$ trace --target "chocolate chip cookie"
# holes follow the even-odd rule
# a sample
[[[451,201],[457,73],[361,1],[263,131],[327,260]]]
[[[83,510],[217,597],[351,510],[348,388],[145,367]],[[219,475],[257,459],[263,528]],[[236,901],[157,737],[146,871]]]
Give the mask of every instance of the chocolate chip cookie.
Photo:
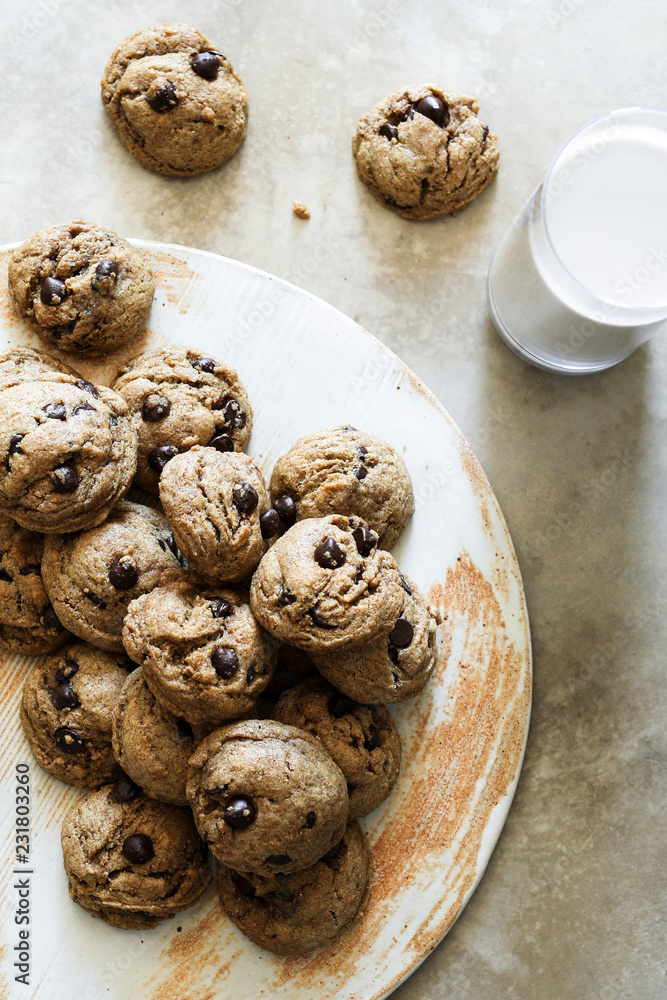
[[[463,209],[491,183],[498,171],[499,154],[496,145],[497,138],[477,116],[479,106],[474,98],[461,96],[434,86],[418,85],[393,93],[375,106],[360,119],[352,144],[358,172],[361,179],[380,202],[406,218],[425,220],[456,213]]]
[[[149,797],[177,805],[187,806],[186,785],[188,761],[196,746],[210,731],[211,727],[193,727],[185,719],[174,716],[157,700],[144,681],[143,671],[140,666],[128,676],[116,704],[113,716],[113,731],[112,744],[115,757],[124,771]]]
[[[45,541],[42,571],[45,585],[58,618],[74,634],[106,650],[123,651],[122,626],[129,605],[134,599],[156,587],[165,571],[180,568],[176,547],[168,522],[161,513],[143,505],[120,501],[101,525],[74,535],[50,535]]]
[[[70,897],[91,914],[116,927],[134,929],[149,929],[197,902],[210,882],[210,871],[204,864],[205,851],[196,830],[189,810],[150,799],[125,778],[87,794],[75,803],[65,817],[62,829],[63,860],[69,883]]]
[[[401,702],[416,695],[422,690],[432,673],[437,660],[437,627],[441,620],[439,612],[431,605],[412,580],[402,576],[403,594],[402,606],[389,633],[371,643],[340,651],[318,651],[311,654],[318,670],[342,693],[364,704]]]
[[[262,521],[270,506],[264,479],[259,469],[246,454],[234,452],[222,453],[213,448],[197,446],[183,454],[175,456],[165,468],[160,478],[159,488],[160,500],[171,525],[180,550],[201,576],[213,583],[241,583],[248,580],[269,545],[263,536]]]
[[[335,513],[355,515],[379,535],[379,544],[385,548],[392,548],[414,511],[414,498],[411,480],[403,461],[395,450],[384,441],[349,426],[322,431],[302,437],[276,463],[271,476],[270,491],[275,510],[285,525],[304,518],[321,517]]]
[[[41,575],[41,564],[43,552],[43,536],[20,526],[7,515],[0,514],[0,648],[28,655],[39,655],[54,651],[72,638],[60,622],[48,598]]]
[[[275,651],[255,619],[245,598],[240,592],[208,584],[193,573],[183,571],[167,575],[159,587],[133,601],[129,606],[123,629],[123,642],[130,657],[144,667],[144,679],[155,695],[169,711],[193,724],[216,722],[238,717],[253,707],[258,697],[267,685],[275,667]]]
[[[389,632],[399,614],[404,595],[396,562],[388,552],[377,548],[377,535],[360,525],[353,529],[347,516],[337,515],[300,521],[275,542],[263,558],[252,580],[250,595],[252,609],[260,623],[281,640],[310,652],[339,649],[368,641]]]
[[[58,380],[57,375],[62,374],[72,376],[76,379],[81,379],[80,374],[54,356],[25,347],[18,347],[0,354],[0,390],[31,381],[41,381]]]
[[[154,292],[153,277],[144,255],[116,233],[76,219],[68,223],[47,228],[32,236],[13,252],[10,258],[8,276],[10,298],[17,311],[42,339],[64,352],[105,353],[128,341],[138,332],[150,309]]]
[[[103,102],[115,131],[125,146],[144,167],[167,175],[187,177],[208,172],[223,164],[237,151],[245,136],[247,121],[247,100],[245,87],[229,61],[204,35],[188,25],[173,23],[148,27],[126,38],[116,49],[108,62],[101,84]]]
[[[127,658],[101,651],[81,642],[73,642],[33,667],[24,685],[20,714],[24,731],[38,764],[46,771],[68,784],[84,787],[97,787],[115,779],[122,773],[114,758],[111,743],[113,710],[127,676]]]
[[[308,731],[320,741],[346,778],[350,802],[349,819],[355,819],[365,816],[379,806],[389,794],[398,777],[401,757],[401,742],[398,732],[388,711],[381,705],[362,705],[335,690],[324,678],[316,676],[305,680],[283,694],[278,702],[272,716],[276,720]]]
[[[4,389],[0,395],[0,508],[26,528],[47,533],[71,532],[100,524],[130,486],[136,465],[136,437],[123,399],[113,390],[61,374],[58,381],[34,381]]]
[[[294,872],[313,864],[343,837],[348,815],[348,794],[344,776],[316,738],[304,731],[270,720],[250,720],[231,724],[215,731],[201,743],[190,760],[187,793],[199,831],[215,857],[238,872],[250,871],[264,875]]]
[[[249,873],[242,875],[224,866],[218,866],[217,887],[222,908],[238,928],[257,945],[280,955],[304,954],[329,943],[352,919],[362,903],[369,875],[370,854],[366,838],[358,823],[349,823],[340,843],[313,865],[296,873],[261,876]]]
[[[252,423],[252,411],[245,390],[235,370],[220,361],[192,348],[171,345],[166,348],[145,353],[131,360],[119,372],[112,387],[122,395],[128,406],[139,443],[136,485],[152,493],[157,493],[160,474],[170,459],[198,444],[210,446],[220,451],[243,451],[250,438]]]

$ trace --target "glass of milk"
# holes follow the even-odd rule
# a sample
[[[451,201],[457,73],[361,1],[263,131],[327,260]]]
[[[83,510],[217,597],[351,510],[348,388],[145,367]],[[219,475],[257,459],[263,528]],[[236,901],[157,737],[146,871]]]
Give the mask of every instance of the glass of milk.
[[[629,107],[592,121],[573,135],[556,156],[543,183],[538,187],[506,233],[492,260],[488,280],[488,300],[492,319],[501,337],[516,354],[540,368],[568,374],[583,374],[602,370],[623,360],[667,323],[667,111]]]

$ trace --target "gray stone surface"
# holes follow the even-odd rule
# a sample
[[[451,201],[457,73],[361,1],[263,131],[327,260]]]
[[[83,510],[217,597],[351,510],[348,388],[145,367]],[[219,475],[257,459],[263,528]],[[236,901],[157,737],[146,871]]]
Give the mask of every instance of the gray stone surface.
[[[5,3],[0,8],[3,138],[0,147],[0,242],[19,240],[48,224],[79,216],[109,226],[125,235],[181,243],[223,253],[290,279],[340,307],[395,350],[430,386],[465,433],[491,480],[509,524],[525,579],[535,650],[534,715],[522,777],[510,816],[482,883],[447,939],[395,994],[401,1000],[539,998],[546,1000],[656,1000],[667,995],[665,944],[665,725],[667,417],[667,339],[655,340],[610,372],[577,380],[541,373],[516,359],[495,336],[485,310],[485,278],[491,252],[565,138],[586,120],[618,106],[665,104],[664,61],[658,41],[667,37],[667,7],[647,0],[629,6],[619,0],[429,0],[416,5],[402,0],[261,3],[257,0],[91,4],[76,0],[43,0],[31,6]],[[151,22],[189,20],[222,47],[249,88],[250,123],[246,145],[222,170],[192,181],[160,177],[144,171],[120,145],[104,116],[97,87],[109,51],[123,36]],[[404,82],[430,80],[478,96],[482,116],[498,135],[502,162],[498,182],[457,219],[411,224],[381,208],[356,178],[349,143],[359,114]],[[309,205],[311,220],[298,220],[290,211],[295,197]]]

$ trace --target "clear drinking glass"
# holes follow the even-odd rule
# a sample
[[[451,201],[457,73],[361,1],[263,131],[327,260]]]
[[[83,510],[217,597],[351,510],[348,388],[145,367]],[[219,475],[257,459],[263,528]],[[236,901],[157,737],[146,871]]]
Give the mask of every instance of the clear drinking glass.
[[[540,368],[570,374],[583,374],[602,370],[623,360],[667,323],[667,111],[629,107],[590,122],[571,137],[556,156],[546,176],[507,231],[491,262],[488,280],[488,300],[492,319],[501,337],[516,354]]]

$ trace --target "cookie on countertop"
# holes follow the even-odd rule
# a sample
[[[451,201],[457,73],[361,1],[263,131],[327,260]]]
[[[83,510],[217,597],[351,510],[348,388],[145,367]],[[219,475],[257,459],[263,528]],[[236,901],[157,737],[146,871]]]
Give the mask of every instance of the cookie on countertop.
[[[129,490],[136,466],[136,438],[124,400],[111,389],[61,374],[58,381],[34,381],[4,389],[0,395],[0,508],[26,528],[47,533],[72,532],[102,523],[115,503]]]
[[[318,670],[326,678],[342,693],[363,704],[401,702],[416,695],[422,690],[432,673],[437,661],[437,630],[441,617],[412,580],[402,576],[403,594],[402,607],[389,634],[353,649],[332,652],[326,651],[313,652],[312,656]]]
[[[77,371],[52,355],[25,347],[21,346],[0,354],[0,390],[31,381],[49,381],[54,377],[57,382],[59,374],[71,375],[74,379],[83,379]]]
[[[9,263],[8,278],[10,298],[19,315],[49,344],[67,352],[105,353],[128,341],[138,332],[150,309],[154,292],[153,277],[144,255],[116,233],[86,222],[76,220],[41,230],[12,252]]]
[[[23,729],[37,762],[43,769],[66,783],[82,787],[97,787],[117,778],[121,773],[112,751],[112,713],[127,676],[127,668],[133,666],[126,658],[96,649],[83,642],[75,641],[33,667],[24,684],[20,713]]]
[[[143,667],[145,681],[156,696],[169,711],[194,725],[237,718],[253,707],[272,676],[276,657],[275,650],[256,620],[245,597],[238,591],[208,584],[192,572],[181,571],[167,574],[159,587],[131,602],[123,627],[123,641],[128,655]]]
[[[116,505],[102,524],[74,535],[50,535],[45,539],[42,571],[44,582],[58,618],[74,634],[106,650],[123,651],[122,626],[129,604],[136,598],[157,586],[164,572],[180,568],[177,552],[171,529],[165,517],[158,511],[140,504],[122,501]]]
[[[277,511],[287,526],[295,519],[322,517],[335,513],[358,517],[379,535],[379,544],[384,548],[392,548],[414,511],[414,498],[411,479],[403,461],[395,449],[382,440],[350,426],[343,426],[307,435],[299,439],[275,464],[270,481],[270,492]]]
[[[247,124],[247,97],[245,87],[229,61],[203,34],[188,25],[173,23],[147,27],[124,39],[110,57],[101,83],[102,99],[114,129],[125,146],[145,168],[167,175],[188,177],[211,171],[224,163],[237,151],[245,136]]]
[[[351,146],[360,178],[383,205],[410,219],[433,219],[462,210],[488,186],[498,172],[499,153],[496,144],[497,139],[477,116],[479,106],[474,98],[458,95],[434,86],[417,85],[392,93],[360,118]]]
[[[238,928],[257,945],[280,955],[304,954],[327,944],[352,920],[362,903],[369,876],[370,853],[366,837],[357,822],[348,825],[340,842],[322,858],[309,867],[296,873],[261,876],[249,873],[242,875],[222,865],[218,866],[217,887],[222,908]]]
[[[294,872],[313,864],[341,840],[346,826],[348,813],[348,794],[344,776],[316,738],[304,731],[269,720],[250,720],[231,724],[216,730],[201,743],[190,760],[187,793],[199,831],[215,857],[236,871],[250,871],[263,875]]]
[[[40,655],[54,651],[72,638],[59,621],[46,592],[41,573],[44,540],[41,535],[23,528],[7,515],[0,514],[0,648],[26,655]]]
[[[205,864],[205,851],[188,809],[156,801],[145,796],[125,777],[112,785],[108,784],[76,801],[65,817],[62,829],[63,861],[69,884],[70,898],[93,915],[116,927],[132,929],[148,929],[196,903],[210,883],[210,870]]]
[[[262,560],[252,579],[250,596],[253,612],[264,627],[284,642],[302,648],[312,655],[313,651],[333,650],[364,643],[389,632],[399,614],[404,595],[396,562],[387,551],[377,548],[377,535],[360,525],[353,529],[350,520],[342,514],[320,518],[311,518],[298,522],[273,544]]]
[[[244,387],[234,369],[196,349],[172,344],[165,348],[147,352],[132,359],[119,371],[112,386],[126,401],[138,439],[138,457],[136,485],[157,495],[160,475],[167,462],[177,454],[199,444],[213,447],[220,451],[243,451],[250,438],[252,426],[252,410]]]
[[[308,731],[319,740],[342,771],[347,781],[350,804],[349,820],[365,816],[379,806],[389,794],[398,776],[401,758],[401,740],[390,714],[383,705],[362,705],[335,690],[324,678],[318,675],[305,680],[283,694],[277,704],[271,717],[276,720]]]
[[[196,446],[185,453],[175,456],[165,467],[159,482],[160,501],[171,525],[180,551],[202,577],[213,583],[242,583],[248,580],[269,545],[263,536],[263,518],[270,508],[268,495],[262,474],[250,457],[240,452],[222,453],[213,448]]]

